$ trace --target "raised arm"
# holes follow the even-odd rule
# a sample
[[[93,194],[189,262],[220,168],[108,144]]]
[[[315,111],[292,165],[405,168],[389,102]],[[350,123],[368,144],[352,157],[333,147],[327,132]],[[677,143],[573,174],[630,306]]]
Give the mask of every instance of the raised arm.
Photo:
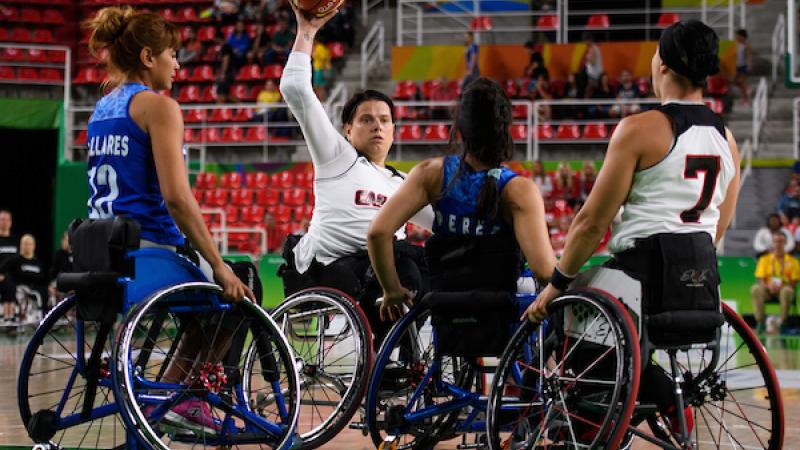
[[[280,85],[280,90],[291,111],[299,123],[309,149],[314,166],[319,171],[348,152],[351,156],[345,164],[349,165],[356,156],[354,149],[334,127],[312,87],[311,56],[315,37],[320,28],[336,14],[334,13],[322,18],[307,19],[305,14],[295,9],[298,28],[293,48],[283,72]],[[290,0],[293,10],[294,4]]]

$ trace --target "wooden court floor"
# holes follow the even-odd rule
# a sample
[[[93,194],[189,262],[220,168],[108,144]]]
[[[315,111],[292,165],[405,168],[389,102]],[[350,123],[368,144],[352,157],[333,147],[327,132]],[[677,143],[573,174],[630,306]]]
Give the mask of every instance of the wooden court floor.
[[[20,420],[17,405],[16,387],[19,364],[30,335],[24,334],[16,337],[0,336],[0,449],[15,448],[31,448],[32,444],[28,437]],[[800,339],[784,340],[777,338],[767,338],[764,343],[767,348],[781,383],[785,406],[786,428],[785,449],[800,450]],[[322,448],[326,449],[367,450],[374,448],[370,439],[357,430],[345,429],[333,440]],[[442,443],[435,448],[448,449],[455,449],[460,440],[454,440]],[[634,445],[636,450],[653,448],[642,444]]]

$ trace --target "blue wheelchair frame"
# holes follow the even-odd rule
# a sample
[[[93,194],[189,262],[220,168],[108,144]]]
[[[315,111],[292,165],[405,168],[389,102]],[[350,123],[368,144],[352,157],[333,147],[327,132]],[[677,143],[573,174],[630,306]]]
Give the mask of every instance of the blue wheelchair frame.
[[[406,405],[403,415],[403,428],[394,428],[385,431],[391,436],[397,436],[404,433],[409,426],[437,416],[459,411],[472,406],[472,410],[466,418],[455,423],[453,431],[460,434],[467,433],[481,433],[486,431],[486,419],[477,420],[479,413],[487,413],[487,395],[466,390],[440,378],[442,357],[439,353],[437,332],[434,326],[432,339],[434,351],[431,364]],[[383,367],[387,365],[394,344],[399,338],[399,334],[407,329],[410,323],[418,318],[419,314],[427,308],[415,306],[399,320],[387,337],[375,363],[375,367]],[[424,393],[432,382],[434,392],[447,394],[455,399],[436,404],[411,412],[411,408]],[[516,310],[520,315],[536,299],[536,294],[517,294],[515,301]],[[373,376],[370,380],[368,397],[374,397],[378,392],[380,380]],[[516,382],[522,383],[522,372],[517,366],[512,374]],[[375,413],[367,407],[367,423],[374,423],[375,417],[369,417]],[[512,336],[523,322],[515,322],[510,324]],[[533,349],[527,348],[526,353],[529,358],[533,357]],[[467,364],[475,364],[472,360]],[[368,398],[367,404],[372,404]],[[547,327],[547,320],[543,325]]]
[[[129,252],[126,257],[134,260],[136,278],[122,277],[117,280],[123,288],[122,324],[128,320],[138,305],[154,301],[166,295],[172,295],[184,289],[204,288],[222,293],[222,289],[215,284],[207,282],[205,275],[189,259],[170,250],[154,248],[146,248]],[[206,399],[209,404],[226,411],[221,433],[216,438],[204,437],[203,442],[208,445],[267,444],[285,433],[287,425],[270,422],[251,411],[240,382],[233,387],[238,405],[223,405],[223,400],[219,395],[209,392]],[[133,362],[126,355],[127,367],[117,367],[113,357],[109,359],[110,378],[100,378],[96,385],[111,389],[115,398],[114,403],[93,408],[88,418],[81,418],[80,412],[58,419],[56,430],[60,430],[120,413],[126,428],[127,448],[151,447],[130,431],[136,427],[130,416],[130,406],[120,403],[121,398],[128,400],[127,394],[121,390],[119,378],[123,373],[129,376],[134,371]],[[62,413],[78,376],[87,372],[83,321],[76,320],[77,332],[77,360],[56,410],[58,417]],[[172,394],[163,395],[141,394],[131,401],[158,405],[147,417],[160,418],[173,406],[182,400],[183,396]],[[232,304],[220,302],[219,295],[208,295],[211,304],[203,306],[193,306],[189,297],[185,302],[177,301],[170,307],[169,312],[227,311],[232,309]],[[32,341],[36,343],[75,302],[75,297],[72,296],[50,311],[37,329]],[[272,385],[281,419],[291,424],[296,423],[297,409],[293,419],[289,413],[279,381],[273,381]],[[184,385],[146,381],[138,375],[132,378],[135,384],[151,389],[162,389],[166,392],[180,390]],[[18,386],[18,399],[21,412],[27,409],[26,387],[23,387],[22,376],[30,372],[30,365],[22,364]],[[37,346],[29,345],[22,361],[31,361]],[[245,423],[245,432],[240,432],[234,424],[233,417],[241,418]],[[118,320],[113,345],[118,347],[122,327]],[[292,443],[290,438],[287,445]]]

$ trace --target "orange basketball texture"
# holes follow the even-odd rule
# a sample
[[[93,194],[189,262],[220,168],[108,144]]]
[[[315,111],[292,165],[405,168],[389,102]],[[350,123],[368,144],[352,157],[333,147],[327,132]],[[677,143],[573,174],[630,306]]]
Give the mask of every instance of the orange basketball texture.
[[[342,4],[344,0],[292,0],[299,9],[315,16],[319,18],[324,17],[332,13]]]

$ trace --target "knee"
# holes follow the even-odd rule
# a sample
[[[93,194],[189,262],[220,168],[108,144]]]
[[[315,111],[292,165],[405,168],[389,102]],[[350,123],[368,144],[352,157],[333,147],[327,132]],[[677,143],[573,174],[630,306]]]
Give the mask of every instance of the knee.
[[[780,291],[779,296],[780,300],[783,301],[791,301],[794,299],[795,295],[795,290],[793,287],[789,286],[783,286]]]
[[[766,287],[762,286],[758,284],[756,284],[751,287],[751,297],[754,302],[759,302],[766,298],[768,293]]]

